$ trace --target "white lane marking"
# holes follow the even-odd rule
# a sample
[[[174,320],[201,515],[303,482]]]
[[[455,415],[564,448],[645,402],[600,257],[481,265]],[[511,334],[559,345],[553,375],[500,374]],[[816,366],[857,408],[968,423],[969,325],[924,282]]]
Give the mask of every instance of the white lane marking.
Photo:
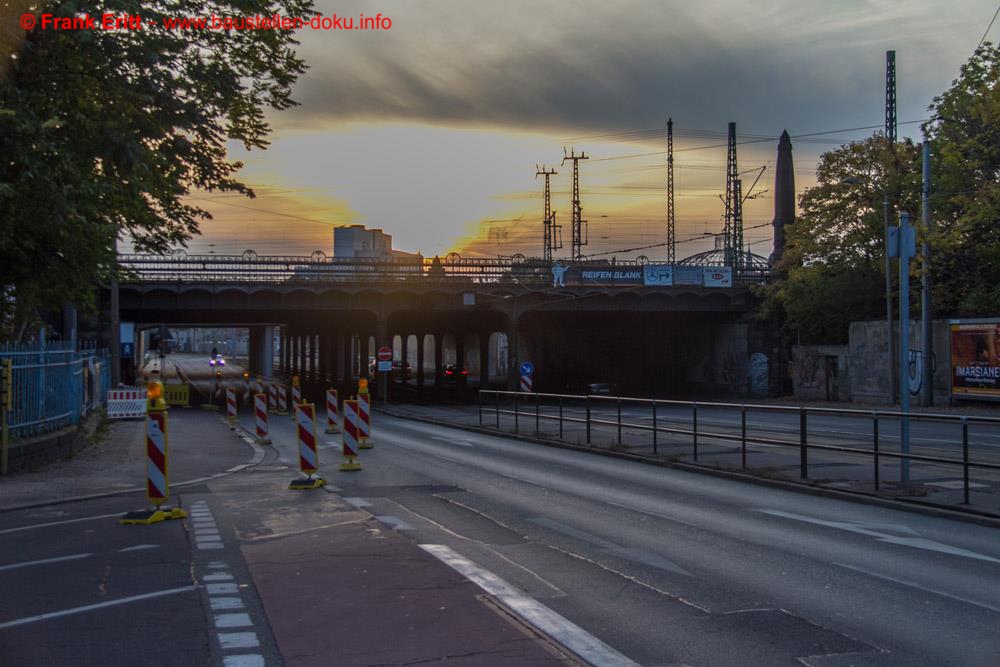
[[[694,577],[691,573],[678,564],[656,553],[643,548],[618,545],[586,532],[548,518],[540,517],[536,517],[527,519],[531,522],[581,541],[589,543],[597,547],[603,553],[685,576]]]
[[[198,542],[196,545],[198,549],[203,550],[219,549],[223,549],[223,544],[220,542]]]
[[[211,609],[215,611],[239,609],[243,609],[244,605],[242,599],[238,597],[213,597],[209,599]]]
[[[833,562],[834,565],[863,574],[927,592],[954,600],[996,612],[1000,612],[1000,607],[998,607],[953,595],[940,590],[924,586],[920,584],[892,577],[842,563]]]
[[[527,622],[551,637],[584,660],[595,666],[639,667],[638,664],[546,606],[523,594],[501,578],[460,555],[445,545],[421,544],[419,546],[462,574],[485,591],[497,598]]]
[[[224,667],[265,667],[265,662],[263,656],[258,654],[249,654],[245,655],[234,655],[224,656]]]
[[[203,582],[226,581],[233,581],[233,576],[229,574],[223,573],[213,573],[202,577]]]
[[[253,625],[248,613],[224,613],[214,615],[215,628],[232,628],[252,626]]]
[[[124,548],[117,550],[121,553],[144,550],[155,548],[159,548],[159,545],[153,544],[142,544]]]
[[[152,592],[73,608],[18,619],[0,624],[0,629],[3,629],[64,616],[91,611],[103,608],[165,596],[195,590],[196,586],[190,585],[182,587]]]
[[[826,520],[779,510],[759,509],[755,511],[771,515],[833,528],[873,537],[881,542],[952,555],[990,562],[1000,563],[1000,559],[920,537],[901,537],[880,532],[864,524]]]
[[[254,648],[259,646],[259,642],[256,633],[252,632],[238,632],[234,633],[218,633],[218,637],[222,650],[244,648]]]
[[[23,567],[53,563],[80,559],[89,557],[93,555],[92,553],[82,553],[73,555],[21,562],[0,566],[0,571],[4,571],[16,569]]]
[[[213,561],[208,564],[208,568],[217,569],[225,569],[229,566],[223,561]]]
[[[209,595],[213,595],[234,594],[239,592],[239,588],[237,584],[233,583],[211,583],[206,585],[206,589]]]
[[[251,464],[241,464],[232,467],[226,470],[226,472],[233,473],[238,472],[248,467]]]
[[[375,519],[382,523],[389,525],[395,530],[413,530],[412,526],[403,520],[397,517],[388,515],[376,515]]]
[[[60,521],[43,523],[0,530],[0,534],[5,534],[35,529],[86,521],[97,520],[112,517],[119,517],[123,514],[120,512],[107,514],[85,517]]]
[[[353,497],[347,497],[342,499],[349,504],[357,508],[370,507],[371,503],[361,498]]]

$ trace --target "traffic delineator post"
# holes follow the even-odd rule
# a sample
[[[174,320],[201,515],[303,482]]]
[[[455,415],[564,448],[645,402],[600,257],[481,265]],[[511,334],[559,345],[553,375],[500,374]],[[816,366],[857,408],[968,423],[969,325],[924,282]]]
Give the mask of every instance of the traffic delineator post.
[[[227,419],[230,425],[234,424],[237,419],[237,402],[235,388],[231,387],[226,387],[226,397]]]
[[[267,410],[271,413],[277,413],[277,385],[270,383],[267,387],[268,403]]]
[[[358,400],[345,400],[343,408],[344,416],[342,439],[343,445],[342,450],[344,461],[339,468],[341,472],[358,471],[363,467],[358,459],[359,442],[358,409]]]
[[[153,509],[128,512],[119,520],[119,524],[139,524],[146,525],[172,519],[184,519],[188,514],[178,507],[168,508],[162,506],[169,498],[168,418],[167,410],[161,383],[154,381],[147,386],[148,396],[146,421],[147,483],[147,498],[153,506]]]
[[[295,419],[295,407],[302,402],[300,380],[299,376],[292,376],[291,381],[291,387],[290,391],[291,397],[291,403],[290,410],[293,420]]]
[[[327,424],[325,432],[329,434],[339,432],[338,394],[336,389],[328,389],[326,392],[326,402]]]
[[[295,479],[290,483],[289,488],[293,490],[309,490],[319,488],[326,484],[326,479],[313,476],[319,469],[319,465],[316,434],[315,404],[301,403],[294,406],[294,412],[296,423],[300,471],[308,477]]]
[[[278,386],[278,409],[277,414],[283,416],[290,414],[288,408],[287,391],[286,386],[282,384]]]
[[[258,444],[271,444],[268,432],[268,424],[267,395],[258,392],[254,397],[254,408],[256,427],[256,433]]]
[[[367,390],[366,384],[359,387],[359,392],[357,398],[359,406],[359,447],[362,449],[370,449],[374,447],[371,424],[370,395]]]

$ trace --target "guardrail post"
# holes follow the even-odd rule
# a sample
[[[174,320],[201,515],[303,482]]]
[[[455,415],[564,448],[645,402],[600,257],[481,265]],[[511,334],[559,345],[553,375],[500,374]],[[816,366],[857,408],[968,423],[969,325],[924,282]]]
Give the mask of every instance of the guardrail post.
[[[519,413],[518,398],[518,394],[516,391],[513,396],[514,415],[515,425],[514,432],[519,434]]]
[[[654,455],[658,453],[657,417],[657,404],[655,399],[651,401],[652,413],[652,423],[653,445],[653,451]]]
[[[561,441],[563,438],[563,403],[564,397],[560,393],[559,400],[559,437]]]
[[[873,411],[873,453],[874,471],[873,469],[874,487],[878,492],[880,484],[879,448],[879,426],[878,413]]]
[[[746,470],[747,440],[747,409],[745,404],[741,404],[741,461],[742,469]]]
[[[537,393],[535,396],[536,400],[535,421],[535,433],[537,436],[540,432],[540,402],[541,398]]]
[[[496,408],[495,412],[496,420],[496,428],[499,432],[500,428],[501,400],[501,395],[498,390],[496,393]]]
[[[964,504],[968,505],[970,502],[969,477],[969,451],[968,428],[968,419],[963,416],[962,421],[963,477],[964,497]]]
[[[698,420],[697,403],[692,401],[693,444],[693,460],[698,461]]]
[[[589,395],[587,395],[585,400],[586,406],[586,443],[591,445],[591,400]]]
[[[617,440],[619,447],[622,443],[622,422],[621,399],[619,396],[617,399]]]
[[[807,439],[807,412],[804,407],[800,409],[800,479],[808,479]]]

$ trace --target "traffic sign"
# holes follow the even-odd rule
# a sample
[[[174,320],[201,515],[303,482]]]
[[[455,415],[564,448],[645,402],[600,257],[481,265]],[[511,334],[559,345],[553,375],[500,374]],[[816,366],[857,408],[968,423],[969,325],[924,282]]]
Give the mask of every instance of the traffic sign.
[[[387,346],[383,346],[378,349],[377,356],[379,361],[392,361],[392,351],[390,347]]]
[[[124,342],[120,344],[121,346],[120,357],[131,358],[134,354],[134,342]]]
[[[528,361],[525,361],[520,364],[519,370],[521,375],[529,375],[533,374],[535,368],[532,362]]]

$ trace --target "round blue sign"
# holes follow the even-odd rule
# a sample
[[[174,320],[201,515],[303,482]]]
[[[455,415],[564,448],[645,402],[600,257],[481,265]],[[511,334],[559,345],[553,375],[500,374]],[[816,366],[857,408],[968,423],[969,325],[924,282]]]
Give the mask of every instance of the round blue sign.
[[[529,375],[533,374],[534,370],[534,365],[529,361],[525,361],[520,364],[520,375]]]

